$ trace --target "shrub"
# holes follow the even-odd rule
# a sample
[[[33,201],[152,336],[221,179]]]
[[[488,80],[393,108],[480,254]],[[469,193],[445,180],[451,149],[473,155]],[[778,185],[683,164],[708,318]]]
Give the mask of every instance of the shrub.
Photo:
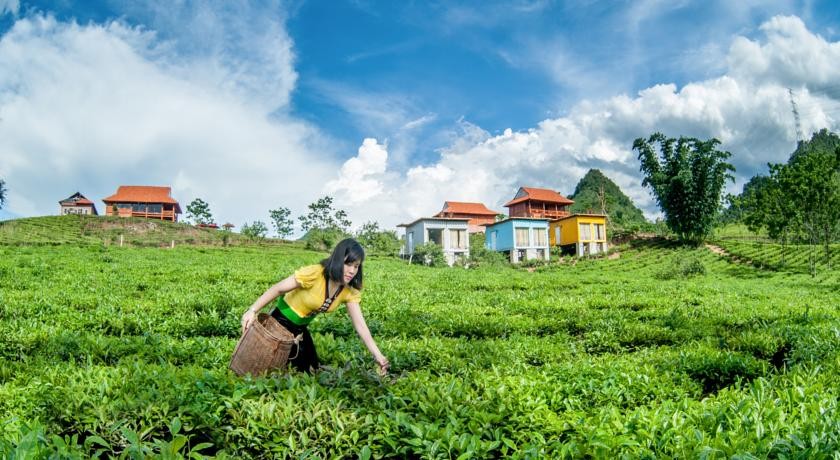
[[[313,229],[308,232],[304,238],[306,242],[306,249],[322,251],[329,251],[340,241],[349,236],[343,230],[336,228],[332,228],[328,229]]]
[[[657,278],[664,279],[689,278],[692,277],[706,274],[706,266],[695,256],[683,257],[679,256],[675,256],[667,266],[657,274]]]
[[[418,264],[422,264],[432,266],[443,266],[447,265],[441,246],[431,242],[428,242],[421,245],[415,246],[413,255],[412,262]]]
[[[497,266],[507,264],[509,259],[502,253],[488,249],[482,245],[482,246],[470,247],[469,265],[474,266]]]
[[[400,242],[395,231],[381,230],[376,222],[368,222],[357,232],[356,238],[368,254],[395,256],[400,252]]]

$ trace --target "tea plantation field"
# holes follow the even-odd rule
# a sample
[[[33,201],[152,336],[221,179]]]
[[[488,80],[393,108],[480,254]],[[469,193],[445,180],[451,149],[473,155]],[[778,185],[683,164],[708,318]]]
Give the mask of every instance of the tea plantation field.
[[[271,283],[324,256],[292,245],[233,246],[120,247],[76,239],[59,245],[0,244],[0,453],[4,458],[143,457],[494,458],[837,458],[840,451],[840,271],[823,269],[814,278],[800,271],[775,271],[732,261],[703,249],[685,249],[654,242],[623,247],[618,260],[595,259],[536,268],[488,267],[467,270],[418,267],[388,257],[368,259],[362,306],[374,337],[392,363],[392,375],[381,379],[343,311],[317,319],[312,328],[326,370],[312,375],[296,374],[240,379],[227,370],[243,311]]]

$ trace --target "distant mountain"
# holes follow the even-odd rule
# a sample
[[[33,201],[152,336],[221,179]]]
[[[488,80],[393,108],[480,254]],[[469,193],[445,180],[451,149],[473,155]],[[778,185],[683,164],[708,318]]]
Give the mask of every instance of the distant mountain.
[[[599,197],[599,192],[602,186],[606,200],[606,210],[613,224],[622,227],[626,227],[633,224],[643,224],[647,222],[641,210],[635,206],[616,184],[597,169],[590,169],[577,185],[573,194],[568,197],[576,202],[570,207],[571,213],[602,213]]]

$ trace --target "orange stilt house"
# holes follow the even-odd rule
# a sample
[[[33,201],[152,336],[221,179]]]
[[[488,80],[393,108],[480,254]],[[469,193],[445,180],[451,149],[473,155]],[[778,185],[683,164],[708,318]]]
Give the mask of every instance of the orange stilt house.
[[[171,188],[162,186],[119,186],[115,194],[103,199],[105,206],[105,215],[117,215],[121,217],[139,217],[164,220],[177,221],[177,215],[182,213],[179,203],[171,197]]]
[[[495,222],[495,218],[499,213],[489,209],[482,203],[464,202],[446,201],[442,210],[433,216],[437,218],[464,218],[469,219],[468,224],[468,233],[483,233],[485,230],[484,224],[491,224]]]
[[[508,212],[510,217],[521,217],[538,218],[559,219],[570,215],[569,206],[575,202],[552,190],[546,189],[527,187],[520,187],[515,197],[503,206],[510,208]]]

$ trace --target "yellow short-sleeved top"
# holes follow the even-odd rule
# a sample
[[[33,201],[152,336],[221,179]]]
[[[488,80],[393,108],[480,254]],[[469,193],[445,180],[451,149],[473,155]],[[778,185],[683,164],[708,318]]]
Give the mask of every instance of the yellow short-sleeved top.
[[[319,310],[325,301],[327,283],[324,274],[324,267],[319,264],[301,267],[294,272],[294,276],[300,287],[285,294],[283,299],[288,305],[300,318],[304,318]],[[361,303],[361,292],[353,287],[345,286],[327,311],[332,312],[341,305],[350,302]]]

